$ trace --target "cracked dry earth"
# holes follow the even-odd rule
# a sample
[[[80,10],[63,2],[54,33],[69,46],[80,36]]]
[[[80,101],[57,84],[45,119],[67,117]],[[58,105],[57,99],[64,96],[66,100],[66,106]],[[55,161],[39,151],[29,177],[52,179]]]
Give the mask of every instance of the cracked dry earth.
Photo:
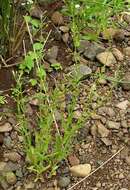
[[[19,132],[19,125],[16,120],[15,113],[15,107],[12,102],[10,94],[4,92],[7,99],[7,105],[2,106],[0,109],[1,113],[0,120],[0,190],[68,190],[87,175],[94,171],[119,150],[123,148],[117,155],[97,171],[81,183],[72,188],[75,190],[130,190],[130,37],[129,39],[130,33],[124,29],[118,29],[115,34],[113,31],[113,43],[111,47],[107,39],[99,43],[86,41],[88,40],[83,40],[80,45],[79,51],[80,55],[80,64],[77,69],[80,74],[81,79],[83,78],[79,100],[75,114],[76,118],[80,117],[80,107],[84,106],[82,103],[86,98],[88,94],[88,89],[95,83],[95,74],[99,72],[105,65],[105,74],[106,78],[100,79],[91,106],[91,110],[92,114],[90,119],[86,123],[84,127],[78,132],[73,144],[73,148],[71,153],[66,160],[60,163],[60,167],[57,171],[57,175],[50,179],[42,178],[35,183],[35,175],[31,173],[27,170],[27,160],[22,147],[23,139]],[[72,61],[66,43],[69,43],[70,34],[68,25],[65,22],[57,23],[62,26],[58,26],[53,14],[52,21],[56,26],[53,29],[53,36],[48,45],[50,49],[44,62],[47,72],[50,68],[50,63],[55,60],[61,63],[63,67],[63,72],[73,71],[75,66]],[[123,82],[112,87],[112,80],[111,80],[118,68],[123,74]],[[33,113],[32,103],[28,105],[28,111],[30,115]],[[99,105],[99,100],[102,97],[107,99]],[[59,73],[55,73],[56,77],[59,78]],[[6,170],[6,176],[2,175]],[[61,33],[56,34],[57,30]],[[4,82],[2,78],[0,83]]]

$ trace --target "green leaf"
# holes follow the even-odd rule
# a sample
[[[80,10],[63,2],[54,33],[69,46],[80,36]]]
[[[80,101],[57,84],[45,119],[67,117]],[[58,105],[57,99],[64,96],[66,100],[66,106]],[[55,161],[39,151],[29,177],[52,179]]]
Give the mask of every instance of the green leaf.
[[[31,16],[24,16],[24,18],[27,23],[31,22],[32,19]]]
[[[36,42],[38,43],[33,44],[33,49],[34,47],[35,51],[38,51],[43,49],[43,45],[44,44],[40,43]]]
[[[41,24],[41,22],[40,21],[36,19],[32,19],[31,22],[31,23],[34,27],[39,28]]]
[[[57,62],[58,63],[55,63],[51,64],[51,68],[52,67],[56,70],[62,70],[62,68],[61,64]]]
[[[40,67],[37,71],[37,75],[40,79],[44,79],[46,77],[46,73],[43,67]]]
[[[25,62],[26,68],[30,69],[28,70],[31,71],[34,66],[34,62],[31,56],[27,55],[25,58]]]
[[[36,86],[37,82],[37,80],[35,79],[30,79],[29,82],[30,82],[32,86]]]

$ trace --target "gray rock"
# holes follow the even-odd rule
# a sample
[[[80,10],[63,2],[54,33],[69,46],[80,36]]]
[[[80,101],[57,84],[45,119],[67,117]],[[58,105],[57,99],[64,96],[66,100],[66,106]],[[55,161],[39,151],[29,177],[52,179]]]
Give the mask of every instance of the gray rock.
[[[97,136],[97,126],[96,125],[92,125],[90,130],[91,134],[94,138]]]
[[[58,46],[54,46],[52,47],[48,50],[47,55],[46,55],[48,60],[52,59],[55,60],[57,59],[58,51],[59,47],[58,49]]]
[[[10,132],[12,129],[12,127],[10,123],[7,122],[2,125],[0,125],[0,133],[5,132]]]
[[[130,57],[130,47],[127,47],[123,49],[125,55],[129,57]]]
[[[108,146],[112,145],[112,141],[107,138],[101,138],[102,142],[107,146]]]
[[[130,166],[130,156],[127,156],[125,159],[127,164]]]
[[[16,176],[20,178],[24,177],[23,176],[22,169],[21,168],[17,170],[16,171]]]
[[[17,152],[11,152],[9,153],[4,153],[4,157],[8,159],[13,162],[19,162],[21,159],[20,153],[19,155]]]
[[[121,126],[124,128],[129,128],[128,124],[126,120],[122,120],[121,122]]]
[[[16,183],[17,179],[14,173],[12,172],[7,172],[6,175],[6,180],[8,184],[13,185]]]
[[[115,110],[114,112],[113,108],[109,107],[107,107],[103,106],[105,107],[101,107],[98,109],[98,113],[103,116],[107,115],[111,117],[114,117],[115,115]]]
[[[10,171],[10,167],[9,167],[7,162],[0,162],[0,176],[4,174],[6,172]]]
[[[126,90],[130,90],[130,72],[126,72],[128,73],[125,73],[125,75],[122,80],[122,83],[121,84],[123,89]]]
[[[109,131],[104,125],[99,122],[98,121],[97,129],[98,133],[100,136],[100,137],[104,138],[102,137],[107,137],[109,135]]]
[[[64,188],[67,187],[70,183],[70,177],[60,177],[58,181],[59,188],[60,187]]]
[[[70,68],[70,73],[77,81],[85,79],[92,73],[91,67],[90,69],[89,67],[82,64],[78,64],[76,65],[72,65]]]
[[[96,57],[96,55],[100,53],[105,51],[105,48],[102,46],[96,43],[90,43],[92,44],[88,44],[90,45],[86,47],[84,53],[84,57],[93,61]]]
[[[8,136],[4,138],[4,144],[7,148],[11,149],[12,147],[12,138],[11,140],[10,136]]]
[[[116,62],[116,60],[114,56],[111,52],[107,51],[97,54],[96,58],[97,58],[98,61],[104,65],[109,67],[113,66]]]
[[[109,129],[114,129],[119,130],[119,129],[121,125],[119,122],[116,122],[108,120],[106,124]]]
[[[28,183],[24,185],[26,190],[31,189],[33,190],[35,188],[35,184],[32,182],[28,182]]]
[[[80,42],[80,46],[78,47],[78,51],[81,53],[83,53],[87,47],[89,47],[91,43],[87,40],[81,40]]]
[[[106,114],[111,117],[114,117],[115,116],[115,112],[112,108],[108,107],[106,107]]]
[[[10,171],[15,171],[19,169],[21,167],[19,165],[10,161],[8,162],[8,166],[10,169]]]
[[[117,105],[116,103],[116,107],[122,110],[126,110],[128,107],[128,106],[130,103],[128,100],[124,100],[126,101],[119,102]]]

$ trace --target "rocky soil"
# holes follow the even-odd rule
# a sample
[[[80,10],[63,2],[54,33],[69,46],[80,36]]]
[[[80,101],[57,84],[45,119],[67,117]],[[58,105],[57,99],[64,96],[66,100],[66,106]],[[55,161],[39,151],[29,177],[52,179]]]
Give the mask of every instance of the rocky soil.
[[[60,62],[63,68],[62,72],[76,74],[74,70],[77,70],[79,79],[82,81],[81,93],[75,114],[76,118],[80,117],[80,107],[84,106],[82,103],[87,97],[88,88],[95,83],[95,76],[104,68],[104,73],[98,82],[98,88],[95,93],[91,106],[92,113],[91,117],[82,129],[78,132],[73,144],[72,152],[67,159],[60,164],[60,167],[57,171],[57,175],[52,178],[47,180],[44,176],[41,180],[35,181],[35,175],[29,172],[27,168],[28,161],[22,147],[23,139],[19,132],[19,124],[16,119],[14,106],[11,102],[10,94],[5,93],[8,103],[0,108],[1,113],[0,120],[0,190],[62,190],[69,189],[86,176],[90,174],[90,176],[78,185],[72,188],[76,190],[130,190],[130,31],[129,26],[125,29],[108,29],[108,36],[102,35],[102,40],[99,42],[90,42],[86,40],[82,40],[78,50],[80,54],[80,64],[76,67],[73,62],[70,50],[71,39],[69,26],[65,19],[60,13],[56,11],[52,15],[50,19],[53,32],[51,38],[48,42],[46,49],[46,53],[44,65],[45,65],[47,72],[50,72],[52,63]],[[30,115],[33,113],[32,101],[28,106],[28,111]],[[98,170],[95,173],[94,171],[110,158],[114,156],[111,160]],[[61,77],[61,73],[55,72],[56,78]],[[35,10],[32,15],[36,17],[40,17]],[[121,72],[121,82],[117,83],[116,79],[120,76]],[[130,24],[130,18],[129,16],[126,22]],[[112,43],[109,43],[109,39],[110,35],[112,39]],[[121,149],[122,149],[116,156],[115,154]],[[117,78],[115,77],[115,73],[117,73]],[[113,83],[115,86],[112,88]]]

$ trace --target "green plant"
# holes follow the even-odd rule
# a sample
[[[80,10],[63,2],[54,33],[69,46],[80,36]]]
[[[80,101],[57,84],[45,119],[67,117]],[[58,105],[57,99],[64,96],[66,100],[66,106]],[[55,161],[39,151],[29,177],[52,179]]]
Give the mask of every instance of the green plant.
[[[5,44],[7,44],[9,40],[9,31],[11,22],[11,18],[12,4],[13,3],[12,0],[0,0],[0,26],[1,30],[0,35],[0,44],[1,46],[0,53],[3,53],[1,54],[5,53]]]
[[[71,0],[73,1],[68,0],[64,0],[66,6],[64,10],[63,9],[64,14],[68,15],[71,19],[70,24],[71,31],[74,45],[74,54],[75,62],[78,62],[77,49],[80,45],[80,40],[83,39],[91,40],[93,41],[98,40],[99,34],[103,31],[109,27],[116,27],[117,23],[115,22],[114,21],[113,17],[114,17],[122,11],[124,10],[125,6],[125,1],[123,0]]]
[[[58,63],[55,63],[51,64],[51,67],[55,69],[57,71],[58,70],[62,70],[62,68],[61,64],[57,62]]]
[[[75,109],[77,103],[79,92],[78,88],[78,84],[74,84],[73,82],[69,81],[60,84],[56,84],[56,89],[52,90],[47,86],[46,73],[42,64],[43,54],[44,50],[43,49],[46,42],[39,42],[33,43],[32,36],[29,29],[30,39],[32,43],[32,50],[25,54],[24,62],[19,66],[19,70],[17,73],[13,73],[16,81],[16,86],[12,90],[12,94],[17,104],[17,114],[18,120],[20,124],[20,131],[24,138],[24,149],[28,159],[29,163],[29,169],[37,174],[37,178],[42,172],[48,171],[50,175],[54,175],[57,168],[60,162],[66,158],[70,151],[72,142],[77,130],[81,127],[84,121],[82,116],[76,120],[74,119]],[[35,124],[36,126],[33,130],[29,129],[31,117],[30,119],[26,112],[26,107],[30,100],[37,99],[38,103],[37,108],[35,119]],[[28,97],[24,89],[24,82],[23,78],[25,73],[29,74],[35,68],[35,78],[29,80],[29,84],[30,82],[33,89],[33,86],[36,90],[36,93],[32,97]],[[71,92],[71,100],[66,106],[65,102],[65,98],[66,94]],[[59,112],[61,117],[60,121],[57,121],[56,112]],[[54,69],[61,69],[61,65],[54,65]],[[75,85],[77,86],[75,89]]]
[[[0,105],[3,105],[7,103],[6,98],[5,96],[0,95]]]

